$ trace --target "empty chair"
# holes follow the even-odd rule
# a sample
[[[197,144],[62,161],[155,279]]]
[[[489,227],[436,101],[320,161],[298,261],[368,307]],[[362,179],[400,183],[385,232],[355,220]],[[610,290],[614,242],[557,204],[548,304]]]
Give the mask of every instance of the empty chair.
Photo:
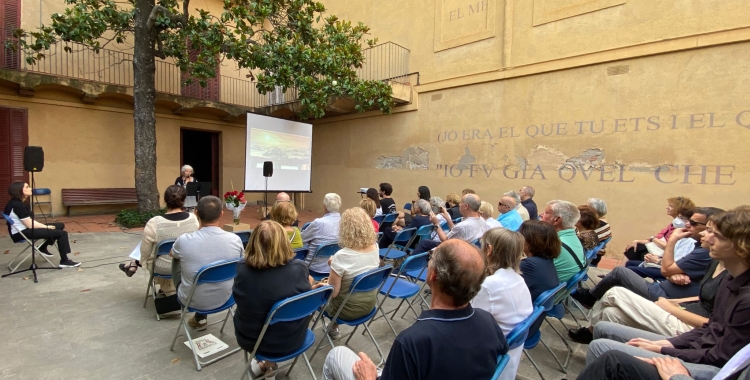
[[[408,299],[416,295],[421,289],[420,285],[401,278],[403,274],[411,271],[425,269],[429,256],[428,251],[408,257],[404,262],[399,269],[397,274],[392,276],[387,279],[385,284],[380,288],[379,293],[383,295],[383,299],[377,307],[395,335],[398,335],[395,329],[388,319],[386,315],[392,313],[391,319],[395,316],[403,303]],[[382,309],[384,303],[388,298],[401,300],[397,308],[392,311],[385,313]],[[407,307],[412,310],[417,318],[419,315],[413,308],[411,304],[407,302]],[[371,320],[368,325],[372,324],[373,320]]]
[[[400,259],[407,255],[410,250],[409,247],[416,236],[416,228],[408,228],[398,232],[395,236],[393,242],[386,248],[380,248],[380,255],[383,260],[393,260]]]

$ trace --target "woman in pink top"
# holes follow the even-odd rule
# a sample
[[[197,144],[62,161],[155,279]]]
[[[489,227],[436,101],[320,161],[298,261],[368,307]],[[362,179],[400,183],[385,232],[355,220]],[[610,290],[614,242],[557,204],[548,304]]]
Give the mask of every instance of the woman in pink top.
[[[644,257],[648,252],[646,244],[652,242],[657,246],[663,250],[666,246],[666,242],[673,231],[677,226],[673,225],[679,220],[678,217],[683,211],[695,209],[695,205],[690,198],[681,196],[667,199],[668,204],[666,208],[666,213],[673,219],[668,226],[660,231],[657,235],[649,237],[648,239],[634,240],[626,247],[624,254],[629,260],[637,260],[642,261]]]

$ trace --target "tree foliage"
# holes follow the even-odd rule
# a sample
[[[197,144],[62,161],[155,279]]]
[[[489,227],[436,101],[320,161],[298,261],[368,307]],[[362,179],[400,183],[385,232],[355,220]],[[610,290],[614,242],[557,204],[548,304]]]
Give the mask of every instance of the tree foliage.
[[[324,16],[325,9],[322,3],[309,0],[223,0],[223,13],[216,15],[202,9],[190,9],[189,0],[160,0],[147,9],[140,10],[149,12],[148,29],[142,32],[149,33],[153,55],[162,59],[173,58],[182,72],[187,73],[188,81],[197,80],[204,86],[207,79],[215,77],[219,62],[224,59],[234,60],[239,66],[257,74],[257,89],[262,95],[279,87],[286,89],[296,87],[301,101],[300,119],[323,117],[330,97],[346,96],[352,98],[360,112],[376,108],[388,114],[392,106],[391,90],[388,84],[377,81],[365,81],[357,78],[355,70],[364,64],[362,44],[374,45],[377,40],[366,40],[370,28],[361,23],[356,24],[338,19],[335,15]],[[29,53],[26,58],[29,64],[43,58],[42,51],[58,40],[77,42],[90,47],[97,52],[107,43],[126,43],[130,33],[139,33],[134,26],[135,11],[142,3],[132,0],[125,2],[110,0],[66,0],[68,7],[63,14],[54,14],[50,25],[31,32],[17,30],[16,37],[31,35],[32,40],[19,39],[19,45]]]

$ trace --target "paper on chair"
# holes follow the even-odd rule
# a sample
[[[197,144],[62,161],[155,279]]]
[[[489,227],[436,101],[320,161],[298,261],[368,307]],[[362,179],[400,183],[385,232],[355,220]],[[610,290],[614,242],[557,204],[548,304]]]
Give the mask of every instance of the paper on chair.
[[[141,256],[141,243],[139,242],[137,246],[135,248],[130,254],[129,257],[135,260],[139,260],[140,262]]]
[[[228,348],[228,345],[211,334],[207,335],[193,339],[193,343],[196,349],[196,354],[202,358],[204,358],[222,351]],[[190,349],[190,344],[188,340],[183,343]]]

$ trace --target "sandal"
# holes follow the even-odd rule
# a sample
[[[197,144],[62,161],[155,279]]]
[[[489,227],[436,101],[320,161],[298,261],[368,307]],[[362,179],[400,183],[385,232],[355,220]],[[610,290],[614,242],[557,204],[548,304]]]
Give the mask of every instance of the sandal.
[[[138,266],[141,266],[139,265],[133,265],[133,262],[131,262],[126,264],[124,263],[120,263],[119,266],[120,270],[122,270],[128,277],[132,277],[136,272]],[[131,268],[135,268],[132,271]]]

